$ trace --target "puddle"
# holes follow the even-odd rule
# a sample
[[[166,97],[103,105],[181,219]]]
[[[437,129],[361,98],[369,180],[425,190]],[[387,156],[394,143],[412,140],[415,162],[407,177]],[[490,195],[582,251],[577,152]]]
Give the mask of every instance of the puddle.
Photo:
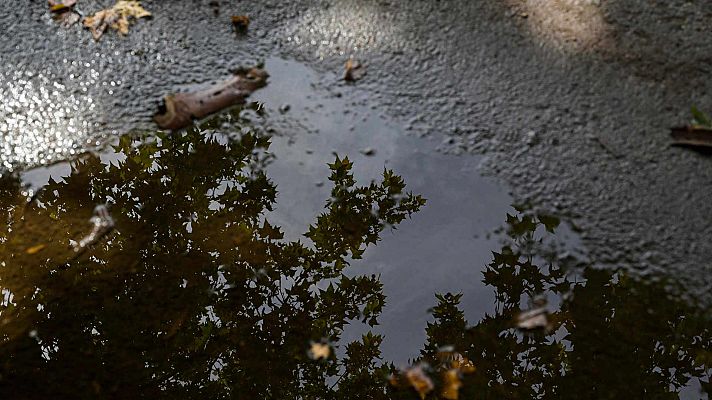
[[[280,115],[279,108],[286,104],[291,105],[280,128],[287,137],[275,138],[272,149],[277,159],[267,168],[279,189],[276,214],[281,226],[302,228],[323,210],[323,203],[331,191],[324,177],[328,169],[326,164],[333,161],[332,152],[349,157],[354,163],[354,174],[361,183],[380,177],[385,167],[394,170],[405,179],[410,190],[425,197],[429,202],[416,218],[406,222],[395,232],[386,234],[381,244],[365,254],[364,261],[354,263],[354,272],[380,274],[388,300],[379,331],[385,334],[383,349],[385,355],[399,363],[417,355],[418,347],[425,337],[423,327],[430,316],[427,312],[434,300],[433,292],[466,292],[466,308],[473,319],[492,311],[491,291],[480,282],[481,269],[489,260],[497,238],[486,239],[501,223],[502,216],[511,210],[512,200],[505,188],[476,172],[479,158],[450,156],[432,151],[437,145],[424,139],[406,135],[399,124],[389,121],[364,105],[364,100],[356,97],[349,86],[342,86],[336,91],[341,97],[317,89],[321,82],[338,82],[337,75],[319,79],[313,71],[298,63],[279,59],[269,59],[265,64],[271,75],[269,86],[254,95],[253,99],[263,101],[270,115]],[[303,232],[286,230],[293,238]],[[363,155],[371,149],[373,154]]]
[[[249,111],[229,114],[232,122],[219,118],[184,134],[121,136],[113,150],[0,180],[0,205],[5,226],[0,234],[0,397],[94,397],[217,398],[420,398],[412,386],[417,375],[420,393],[436,398],[473,397],[531,398],[568,397],[587,392],[594,398],[702,397],[709,388],[712,336],[708,310],[680,298],[674,281],[647,275],[644,281],[619,272],[572,265],[555,242],[576,248],[576,237],[555,218],[512,209],[506,189],[476,173],[478,159],[434,154],[432,142],[404,135],[398,124],[381,117],[358,92],[291,61],[269,59],[270,84],[252,99],[264,102],[265,118]],[[107,204],[112,224],[93,244],[78,252],[69,243],[90,235],[97,204]],[[528,332],[520,329],[522,316],[534,308],[538,319]],[[385,167],[402,177],[407,190],[428,200],[402,194],[400,179],[381,176]],[[268,148],[266,136],[251,133],[251,119],[257,132],[272,126],[277,132]],[[418,368],[400,372],[387,364],[407,365],[410,358]],[[349,157],[353,165],[336,161],[332,152]]]

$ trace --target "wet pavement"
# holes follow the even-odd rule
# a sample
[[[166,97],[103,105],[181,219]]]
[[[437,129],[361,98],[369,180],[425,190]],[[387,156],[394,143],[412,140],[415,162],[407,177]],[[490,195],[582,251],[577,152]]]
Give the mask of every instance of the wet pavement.
[[[440,391],[443,345],[472,361],[481,374],[459,374],[465,393],[523,397],[573,397],[593,381],[604,386],[589,388],[591,398],[658,397],[679,391],[682,398],[696,398],[709,380],[709,253],[710,175],[708,156],[668,146],[667,128],[686,120],[690,104],[710,110],[709,80],[708,8],[694,4],[651,4],[633,20],[624,18],[641,7],[635,2],[555,2],[542,8],[528,1],[488,5],[454,1],[413,3],[407,8],[388,2],[212,2],[143,3],[155,14],[153,20],[138,22],[124,39],[108,33],[98,44],[77,27],[65,30],[53,24],[43,4],[23,1],[0,17],[0,27],[16,40],[0,43],[0,150],[4,169],[0,200],[10,228],[0,235],[3,340],[0,388],[14,394],[39,377],[50,379],[46,395],[77,378],[81,394],[116,397],[120,386],[159,396],[229,396],[236,388],[277,398],[303,397],[307,392],[274,389],[294,386],[293,376],[309,376],[309,385],[339,382],[321,397],[338,396],[356,386],[365,397],[386,389],[388,399],[414,394],[384,383],[389,371],[362,365],[340,379],[328,364],[305,359],[310,342],[328,341],[347,370],[349,356],[370,354],[404,367],[411,358],[426,362]],[[350,158],[358,185],[380,180],[384,167],[403,177],[408,189],[428,200],[410,219],[378,225],[380,240],[343,272],[351,278],[377,273],[377,281],[361,282],[359,295],[346,280],[337,283],[339,253],[316,251],[312,283],[326,291],[312,298],[294,296],[323,314],[315,315],[287,301],[275,313],[274,290],[289,290],[297,276],[282,263],[308,265],[293,253],[300,245],[275,244],[271,226],[260,225],[265,215],[291,241],[299,240],[309,225],[331,212],[323,234],[335,241],[358,240],[341,213],[323,208],[334,197],[328,175],[336,154]],[[260,103],[186,136],[157,138],[151,118],[162,95],[221,81],[236,65],[248,65],[264,60],[270,84],[249,98]],[[88,237],[95,205],[107,203],[116,227],[84,250],[74,253],[68,241]],[[516,329],[515,315],[543,297],[548,300],[551,326],[531,334]],[[564,220],[544,247],[532,248],[544,227],[526,221],[527,215]],[[342,82],[343,63],[350,54],[366,63],[367,76],[352,85]],[[228,16],[247,12],[253,20],[248,35],[234,35]],[[245,142],[241,127],[272,137],[269,152],[257,151],[264,143]],[[256,275],[226,277],[225,266],[237,260]],[[384,338],[364,338],[363,348],[345,346],[370,329]],[[97,372],[93,376],[73,374],[66,366],[76,364]],[[84,1],[79,11],[96,9],[102,2]],[[272,372],[263,368],[284,359],[284,369]],[[247,229],[256,231],[256,243],[245,243]],[[627,374],[611,374],[611,365],[624,365]],[[243,285],[244,296],[233,296],[232,285]],[[257,330],[250,333],[233,327],[247,324]],[[190,190],[189,181],[213,195]],[[434,297],[447,292],[462,293],[462,297]],[[232,314],[231,307],[244,307],[247,314]],[[219,227],[231,219],[240,229]],[[217,142],[200,143],[214,131]],[[565,271],[554,277],[550,263]],[[521,215],[511,204],[526,204]],[[168,290],[160,282],[180,282]],[[687,55],[683,63],[672,49]],[[120,327],[122,319],[137,326]]]

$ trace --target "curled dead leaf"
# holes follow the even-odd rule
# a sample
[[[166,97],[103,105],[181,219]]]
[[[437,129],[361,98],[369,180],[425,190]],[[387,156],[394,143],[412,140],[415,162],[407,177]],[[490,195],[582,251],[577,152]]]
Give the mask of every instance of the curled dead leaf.
[[[345,65],[345,70],[343,79],[346,81],[353,82],[358,80],[364,77],[366,73],[365,66],[361,63],[349,57]]]

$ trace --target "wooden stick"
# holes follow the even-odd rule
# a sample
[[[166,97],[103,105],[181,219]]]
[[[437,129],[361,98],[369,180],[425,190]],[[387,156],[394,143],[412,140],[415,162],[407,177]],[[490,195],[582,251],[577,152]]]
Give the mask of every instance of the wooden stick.
[[[671,128],[671,135],[673,139],[673,144],[678,145],[712,147],[712,129],[702,127],[690,126],[684,127]]]
[[[153,117],[161,129],[177,130],[191,125],[194,120],[205,118],[209,115],[231,106],[245,103],[245,98],[256,90],[265,86],[269,75],[264,70],[257,68],[237,70],[232,78],[204,90],[194,92],[173,94],[166,96],[161,111]]]

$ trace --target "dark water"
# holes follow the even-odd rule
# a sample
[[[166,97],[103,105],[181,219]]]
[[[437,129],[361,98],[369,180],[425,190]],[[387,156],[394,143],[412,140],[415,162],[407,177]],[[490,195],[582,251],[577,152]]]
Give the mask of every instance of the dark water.
[[[428,143],[404,135],[396,124],[366,113],[343,113],[363,103],[348,86],[330,92],[316,86],[314,74],[295,63],[270,59],[271,84],[254,98],[265,105],[237,110],[181,134],[139,133],[119,138],[112,152],[85,155],[71,162],[3,178],[0,189],[3,222],[0,241],[0,395],[5,398],[405,398],[429,398],[699,398],[707,396],[712,360],[710,310],[683,297],[674,280],[664,276],[637,277],[621,271],[595,269],[570,254],[576,242],[557,218],[510,208],[506,190],[475,173],[477,160],[432,154]],[[520,312],[539,307],[542,316],[529,331],[518,318]]]

